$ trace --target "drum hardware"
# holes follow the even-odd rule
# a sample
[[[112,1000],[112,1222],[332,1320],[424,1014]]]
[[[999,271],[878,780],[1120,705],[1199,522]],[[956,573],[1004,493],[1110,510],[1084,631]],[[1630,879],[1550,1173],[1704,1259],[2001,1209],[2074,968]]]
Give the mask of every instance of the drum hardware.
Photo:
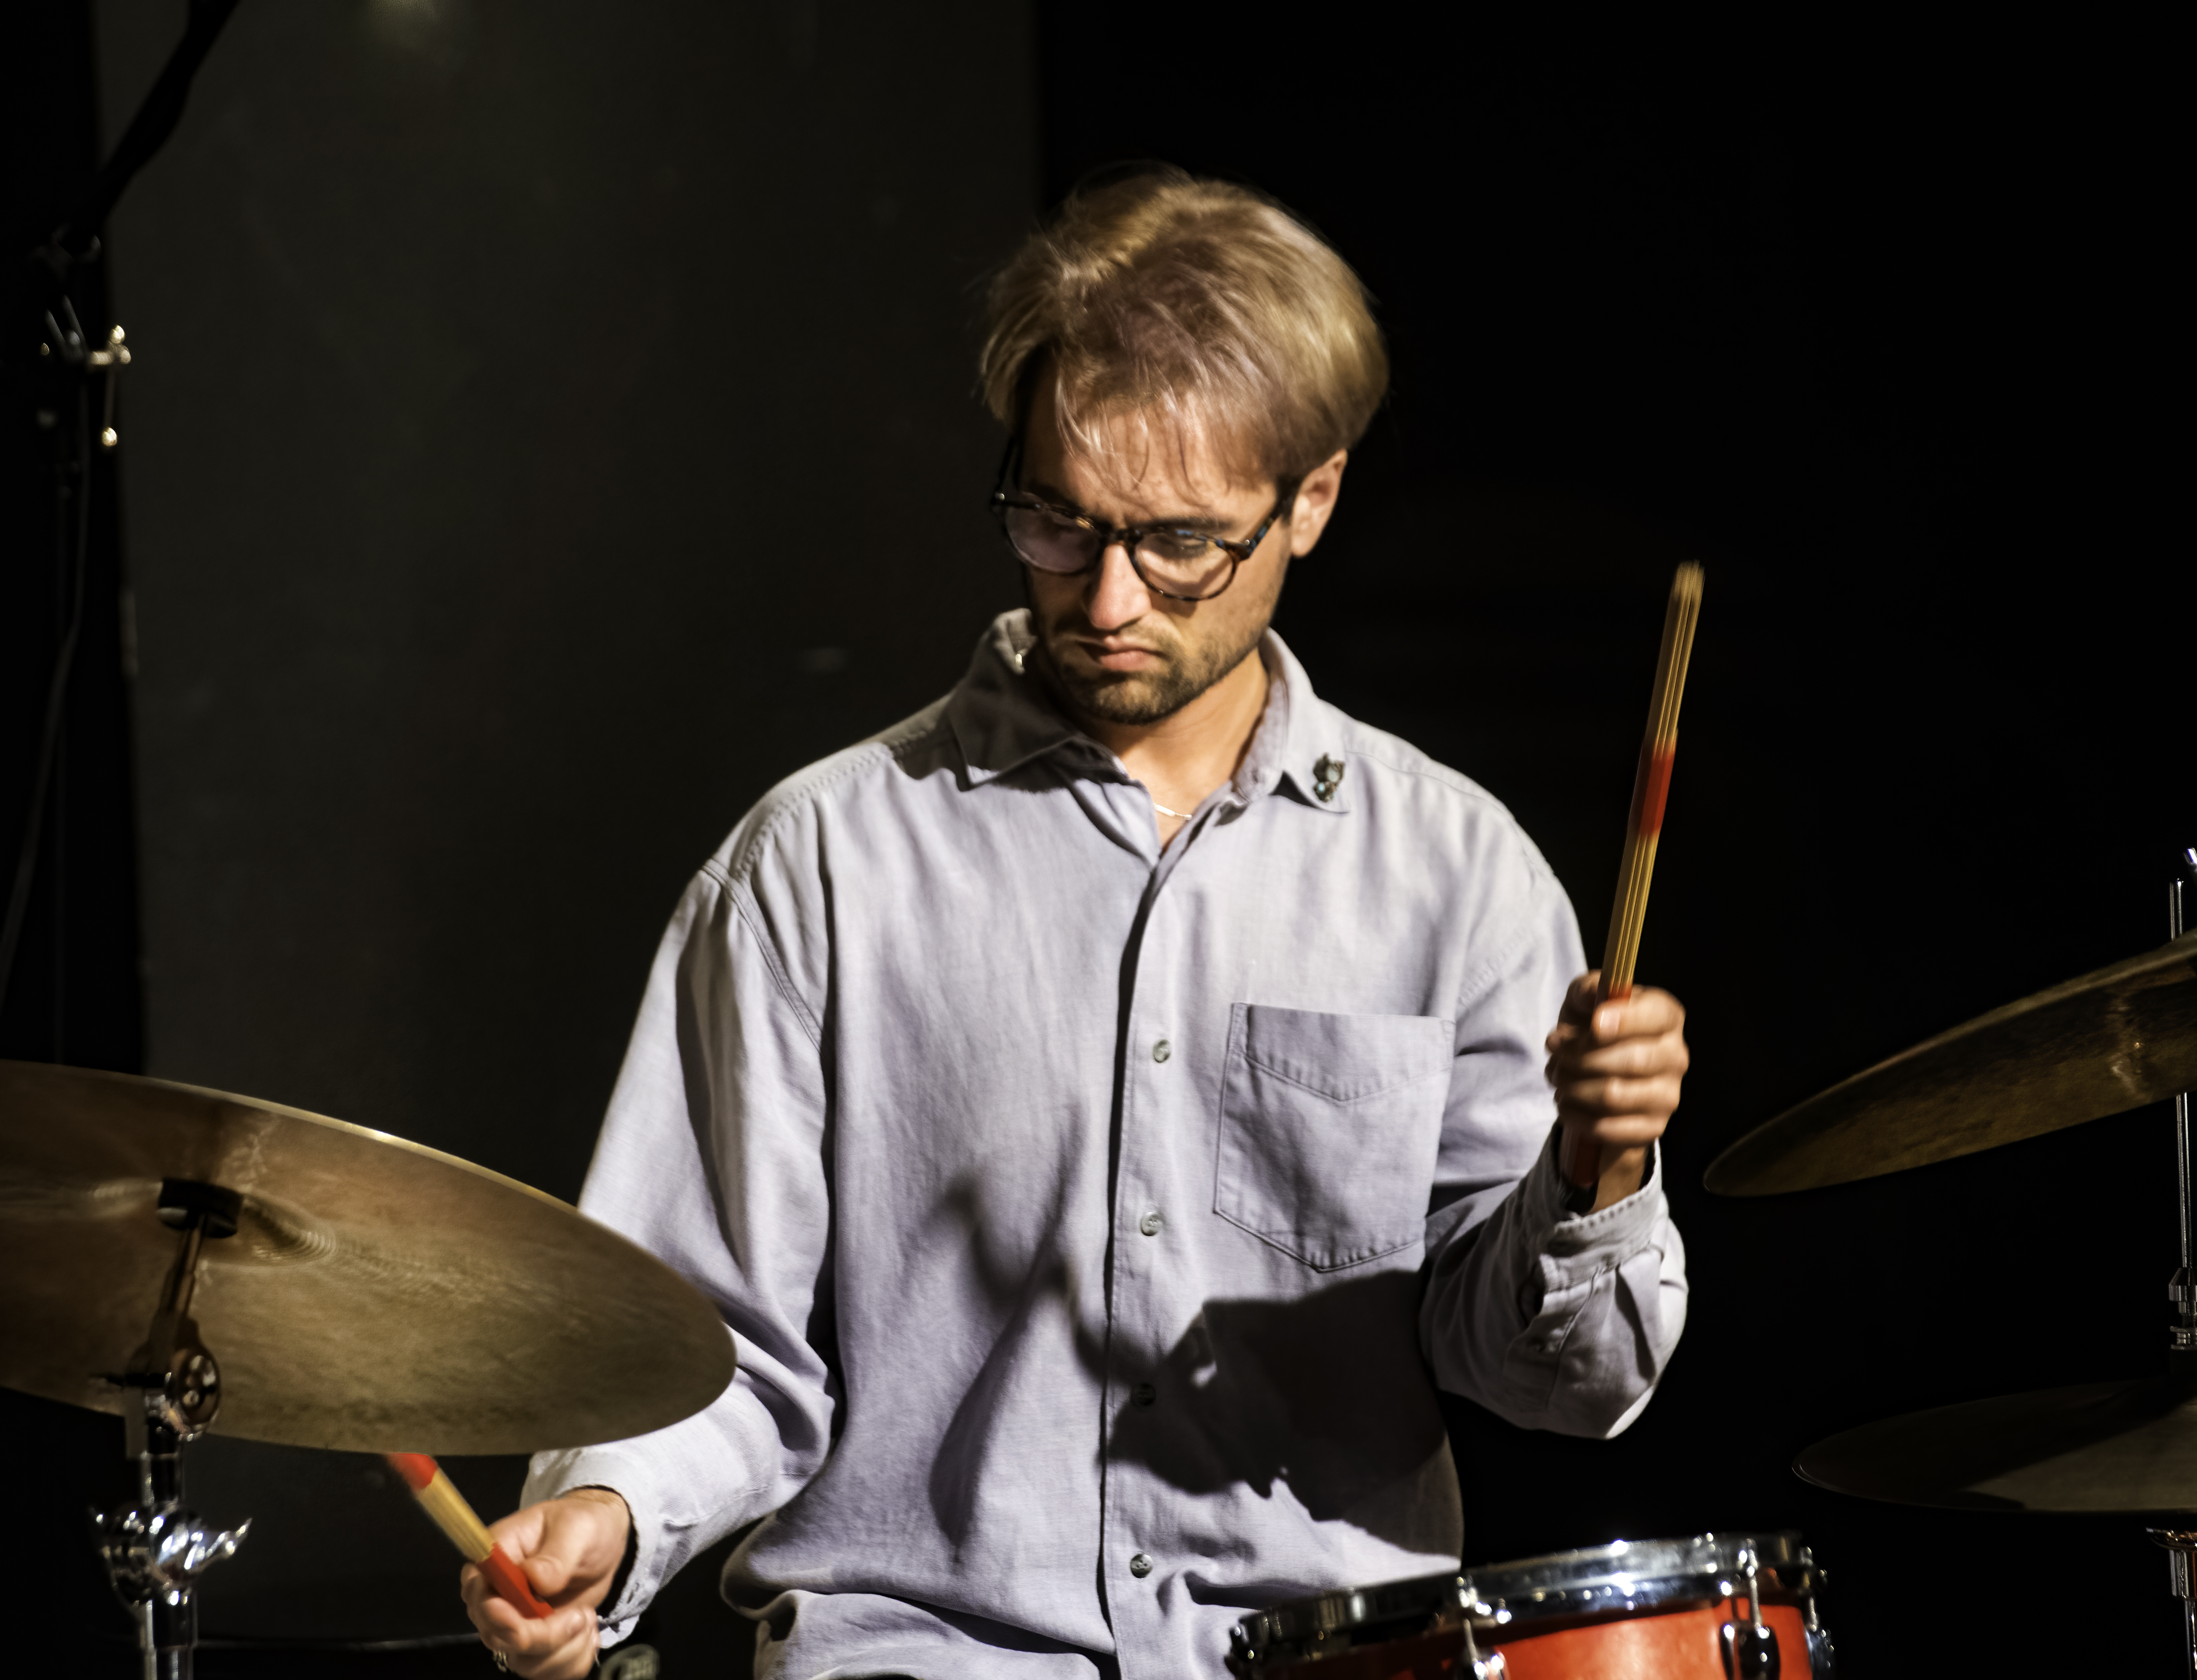
[[[156,1208],[161,1223],[182,1233],[148,1334],[123,1372],[103,1379],[122,1391],[128,1451],[137,1465],[138,1503],[94,1516],[96,1543],[114,1591],[138,1619],[146,1680],[189,1680],[197,1636],[195,1582],[207,1568],[233,1555],[251,1526],[248,1520],[233,1532],[212,1530],[183,1503],[182,1448],[214,1422],[222,1404],[218,1366],[190,1315],[204,1243],[235,1236],[242,1198],[220,1185],[173,1179],[162,1182]]]
[[[1510,1667],[1503,1653],[1481,1654],[1464,1616],[1464,1578],[1446,1573],[1314,1596],[1246,1616],[1232,1630],[1227,1669],[1240,1680],[1296,1675],[1339,1680],[1508,1680]]]
[[[1752,1545],[1742,1545],[1738,1560],[1747,1603],[1747,1622],[1742,1624],[1735,1617],[1724,1622],[1719,1631],[1720,1651],[1728,1680],[1780,1680],[1781,1654],[1775,1631],[1765,1620],[1759,1587],[1759,1570]]]
[[[312,1447],[508,1454],[623,1438],[665,1427],[710,1404],[733,1378],[733,1344],[716,1307],[659,1260],[563,1202],[456,1158],[320,1115],[195,1087],[45,1064],[0,1062],[0,1264],[12,1310],[0,1323],[0,1384],[121,1416],[139,1476],[136,1504],[95,1517],[96,1541],[120,1597],[136,1609],[149,1677],[188,1680],[199,1574],[234,1553],[246,1532],[211,1529],[183,1505],[181,1450],[204,1432]],[[513,1383],[512,1370],[556,1370],[555,1384]],[[150,1329],[133,1305],[158,1287]]]
[[[2197,1361],[2197,1206],[2193,1206],[2193,1144],[2189,1092],[2182,1089],[2173,1094],[2181,1265],[2169,1282],[2168,1296],[2176,1309],[2176,1322],[2170,1330],[2171,1359],[2184,1364]],[[2197,849],[2184,849],[2168,885],[2169,937],[2177,941],[2189,932],[2189,913],[2197,908]],[[2197,1625],[2193,1625],[2191,1647],[2193,1666],[2197,1666]]]
[[[2001,1511],[2130,1512],[2197,1511],[2197,1153],[2193,1153],[2190,1094],[2197,1073],[2197,847],[2178,852],[2168,886],[2168,944],[1988,1013],[1850,1078],[1746,1135],[1712,1163],[1707,1187],[1723,1195],[1757,1195],[1841,1183],[1947,1159],[2171,1098],[2174,1118],[2180,1265],[2167,1284],[2173,1311],[2165,1373],[2153,1378],[2041,1390],[1915,1412],[1847,1430],[1806,1448],[1794,1467],[1804,1479],[1837,1492],[1907,1503]],[[2188,1673],[2197,1677],[2197,1530],[2147,1529],[2168,1554],[2171,1590],[2183,1602]]]
[[[1509,1658],[1512,1680],[1610,1680],[1649,1672],[1678,1680],[1779,1680],[1788,1658],[1805,1659],[1807,1667],[1792,1680],[1830,1680],[1835,1672],[1835,1651],[1815,1607],[1823,1574],[1797,1534],[1706,1534],[1688,1539],[1625,1542],[1541,1558],[1473,1568],[1465,1573],[1469,1628]]]
[[[1240,1680],[1429,1680],[1468,1674],[1482,1680],[1621,1680],[1651,1672],[1666,1680],[1825,1680],[1835,1674],[1834,1646],[1816,1611],[1821,1573],[1796,1534],[1701,1535],[1689,1539],[1614,1543],[1606,1546],[1307,1597],[1245,1616],[1232,1631],[1228,1668]],[[1783,1671],[1784,1662],[1803,1660],[1805,1671]]]

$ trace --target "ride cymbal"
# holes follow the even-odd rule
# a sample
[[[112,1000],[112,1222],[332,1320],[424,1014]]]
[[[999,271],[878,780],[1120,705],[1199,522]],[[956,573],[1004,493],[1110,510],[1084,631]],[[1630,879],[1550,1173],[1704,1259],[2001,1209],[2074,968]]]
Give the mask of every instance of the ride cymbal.
[[[2159,1377],[2029,1392],[1915,1412],[1842,1432],[1806,1448],[1794,1466],[1803,1479],[1835,1491],[1888,1502],[1952,1509],[2053,1512],[2152,1512],[2197,1510],[2197,1401],[2187,1384]]]
[[[2197,1086],[2197,932],[2149,953],[2078,977],[1978,1017],[1861,1072],[1765,1123],[1726,1149],[1707,1170],[1706,1188],[1728,1196],[1759,1196],[1844,1183],[1963,1156],[2143,1106]]]
[[[396,1138],[281,1105],[154,1080],[0,1061],[0,1385],[115,1413],[122,1394],[100,1375],[120,1371],[145,1336],[178,1243],[154,1211],[164,1178],[225,1185],[243,1198],[235,1235],[203,1244],[193,1316],[221,1368],[222,1404],[213,1433],[267,1441],[375,1452],[511,1453],[625,1438],[669,1425],[715,1400],[733,1374],[731,1335],[707,1299],[652,1256],[565,1203],[481,1167]]]

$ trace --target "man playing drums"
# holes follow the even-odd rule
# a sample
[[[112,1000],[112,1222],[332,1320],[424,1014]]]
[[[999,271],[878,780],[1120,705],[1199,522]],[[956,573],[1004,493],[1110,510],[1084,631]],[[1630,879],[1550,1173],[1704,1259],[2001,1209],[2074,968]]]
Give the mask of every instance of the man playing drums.
[[[523,1676],[577,1676],[688,1558],[761,1517],[728,1567],[726,1591],[760,1619],[758,1673],[1028,1680],[1216,1674],[1239,1614],[1297,1594],[1454,1568],[1462,1543],[1459,1492],[1435,1390],[1463,1393],[1521,1426],[1610,1436],[1644,1407],[1683,1327],[1687,1287],[1655,1158],[1687,1063],[1679,1005],[1651,988],[1599,1006],[1566,893],[1507,811],[1468,779],[1324,703],[1269,624],[1290,563],[1317,545],[1388,378],[1384,351],[1356,277],[1315,235],[1255,194],[1162,171],[1078,195],[1017,254],[993,287],[983,389],[1012,440],[994,506],[1023,566],[1028,605],[991,625],[957,688],[920,714],[781,783],[748,815],[682,898],[660,950],[581,1205],[666,1260],[720,1305],[739,1356],[736,1381],[710,1409],[647,1438],[537,1457],[525,1509],[495,1526],[557,1613],[525,1623],[468,1571],[464,1591],[482,1637]],[[1600,1143],[1600,1184],[1574,1191],[1560,1167],[1567,1135]]]

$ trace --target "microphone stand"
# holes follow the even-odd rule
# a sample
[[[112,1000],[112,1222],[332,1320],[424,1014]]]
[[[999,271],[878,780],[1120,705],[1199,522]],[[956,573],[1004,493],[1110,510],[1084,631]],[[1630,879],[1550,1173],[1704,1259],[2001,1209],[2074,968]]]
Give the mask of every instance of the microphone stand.
[[[101,256],[100,229],[134,177],[174,132],[194,78],[238,0],[191,0],[185,32],[113,153],[65,220],[16,267],[0,316],[0,363],[21,363],[41,432],[67,431],[55,449],[53,530],[60,549],[61,630],[51,674],[25,829],[0,925],[0,1002],[4,1002],[26,914],[64,727],[70,679],[83,627],[95,443],[92,379],[107,376],[96,447],[112,450],[119,441],[113,424],[116,378],[130,359],[121,326],[113,325],[96,344],[85,332],[70,294],[76,272]],[[127,1448],[138,1469],[136,1503],[94,1515],[95,1540],[114,1589],[137,1622],[145,1680],[190,1680],[196,1639],[196,1581],[205,1569],[232,1555],[249,1523],[229,1533],[210,1528],[183,1504],[180,1450],[213,1421],[220,1402],[219,1369],[188,1315],[203,1244],[235,1232],[241,1198],[220,1186],[174,1179],[163,1184],[159,1217],[179,1234],[178,1248],[147,1337],[124,1371],[107,1376],[122,1392]]]
[[[50,789],[63,733],[69,681],[82,625],[92,458],[87,382],[95,370],[108,374],[100,444],[112,449],[119,441],[113,425],[115,375],[130,360],[120,327],[113,327],[101,347],[90,345],[68,293],[75,269],[96,260],[101,250],[98,230],[130,181],[172,134],[186,104],[192,81],[239,0],[192,0],[184,34],[114,150],[71,214],[20,264],[0,327],[0,362],[20,360],[32,374],[40,430],[55,430],[65,413],[72,416],[70,456],[55,463],[54,528],[64,548],[61,588],[66,617],[52,671],[25,827],[0,928],[0,1004],[5,1000],[28,907]]]

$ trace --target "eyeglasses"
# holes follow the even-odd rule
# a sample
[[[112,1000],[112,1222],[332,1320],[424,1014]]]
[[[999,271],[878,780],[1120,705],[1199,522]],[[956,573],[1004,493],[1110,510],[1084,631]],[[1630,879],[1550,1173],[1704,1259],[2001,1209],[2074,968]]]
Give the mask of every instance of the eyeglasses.
[[[1133,568],[1148,589],[1168,598],[1194,601],[1214,598],[1230,587],[1241,564],[1253,554],[1296,494],[1296,482],[1283,484],[1276,503],[1255,531],[1245,539],[1227,539],[1167,524],[1110,527],[1072,508],[1058,506],[1006,489],[1018,454],[1018,440],[1011,440],[989,504],[1012,549],[1023,563],[1037,570],[1064,576],[1086,571],[1098,563],[1106,548],[1118,543],[1124,547]]]

